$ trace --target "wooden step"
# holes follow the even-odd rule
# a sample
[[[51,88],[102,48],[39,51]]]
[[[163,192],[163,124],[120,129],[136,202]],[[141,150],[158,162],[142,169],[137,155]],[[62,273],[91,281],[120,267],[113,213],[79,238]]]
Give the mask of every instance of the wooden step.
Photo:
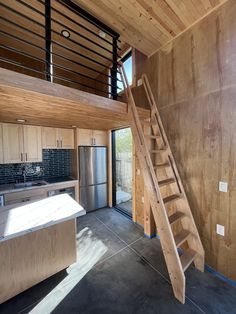
[[[155,153],[153,154],[160,153],[167,150],[167,147],[164,146],[164,147],[154,150],[150,150],[150,153]]]
[[[172,224],[183,218],[185,215],[184,213],[178,211],[176,212],[170,216],[169,217],[169,223]]]
[[[154,121],[151,122],[150,120],[149,122],[147,118],[145,121],[144,119],[141,123],[144,125],[147,125],[151,127],[152,126],[158,126],[157,122],[152,122]]]
[[[182,194],[175,194],[171,195],[167,197],[163,198],[163,201],[165,205],[167,205],[171,204],[171,203],[181,199],[182,198]]]
[[[191,233],[187,230],[183,229],[182,231],[175,236],[174,235],[175,242],[177,247],[180,247],[187,239],[189,237]]]
[[[173,178],[167,178],[169,179],[162,180],[158,182],[158,183],[160,187],[170,184],[174,183],[177,181]]]
[[[168,163],[162,163],[164,164],[160,164],[154,165],[154,169],[160,169],[170,167],[170,164]]]
[[[184,273],[186,270],[194,260],[197,254],[197,252],[189,248],[190,249],[185,250],[183,254],[180,257],[180,259],[182,266]]]
[[[145,135],[146,138],[152,139],[161,138],[161,136],[159,135]]]

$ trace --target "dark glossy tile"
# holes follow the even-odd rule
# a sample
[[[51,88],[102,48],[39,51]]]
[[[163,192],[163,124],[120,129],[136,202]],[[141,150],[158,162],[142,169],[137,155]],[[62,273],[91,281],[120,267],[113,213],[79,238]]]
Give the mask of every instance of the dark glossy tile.
[[[152,264],[152,266],[158,270],[161,273],[169,280],[169,276],[161,246],[159,238],[155,238],[149,239],[145,237],[131,245],[132,248],[145,259]]]
[[[143,229],[121,214],[114,209],[110,208],[106,208],[95,212],[94,213],[99,220],[100,220],[123,240],[128,244],[132,243],[133,242],[141,237],[143,237]]]
[[[37,307],[37,312],[32,313],[59,313],[94,313],[110,313],[163,313],[167,314],[201,313],[195,306],[187,301],[183,307],[173,296],[171,286],[131,250],[126,249],[105,262],[97,266],[87,273],[85,277],[75,285],[72,289],[68,289],[68,294],[64,297],[64,291],[58,291],[50,296],[52,297]]]
[[[224,282],[212,274],[207,272],[202,273],[198,271],[193,267],[192,267],[187,270],[186,275],[186,292],[187,296],[191,298],[195,302],[207,313],[216,314],[222,314],[226,313],[235,314],[236,312],[236,288]]]

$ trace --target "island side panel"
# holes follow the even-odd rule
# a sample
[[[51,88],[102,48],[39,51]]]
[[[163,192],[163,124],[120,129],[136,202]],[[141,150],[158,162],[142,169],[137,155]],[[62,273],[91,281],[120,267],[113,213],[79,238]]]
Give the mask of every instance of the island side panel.
[[[0,243],[0,304],[12,297],[25,290],[56,273],[64,269],[76,261],[76,226],[75,219],[67,221],[21,236],[1,242]]]

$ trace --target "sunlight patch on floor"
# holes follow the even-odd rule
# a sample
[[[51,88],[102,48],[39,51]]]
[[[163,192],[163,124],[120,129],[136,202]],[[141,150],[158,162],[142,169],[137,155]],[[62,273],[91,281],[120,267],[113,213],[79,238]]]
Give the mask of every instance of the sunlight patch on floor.
[[[57,306],[72,290],[80,281],[93,267],[102,257],[107,251],[107,247],[101,240],[94,236],[92,231],[87,227],[86,227],[77,234],[77,262],[66,269],[68,275],[46,296],[28,313],[36,314],[40,313],[51,313]]]

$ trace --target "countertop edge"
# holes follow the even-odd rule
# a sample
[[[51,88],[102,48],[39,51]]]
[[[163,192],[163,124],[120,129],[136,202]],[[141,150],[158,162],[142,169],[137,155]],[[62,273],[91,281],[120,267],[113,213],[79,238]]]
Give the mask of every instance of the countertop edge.
[[[51,226],[56,225],[60,223],[68,221],[82,216],[86,214],[86,212],[83,208],[83,210],[81,210],[75,214],[72,215],[65,218],[59,219],[55,221],[51,221],[45,224],[30,228],[29,230],[20,231],[15,233],[8,236],[2,237],[0,239],[0,243],[1,243],[8,240],[16,238],[21,236],[26,235],[35,231],[37,231]]]

